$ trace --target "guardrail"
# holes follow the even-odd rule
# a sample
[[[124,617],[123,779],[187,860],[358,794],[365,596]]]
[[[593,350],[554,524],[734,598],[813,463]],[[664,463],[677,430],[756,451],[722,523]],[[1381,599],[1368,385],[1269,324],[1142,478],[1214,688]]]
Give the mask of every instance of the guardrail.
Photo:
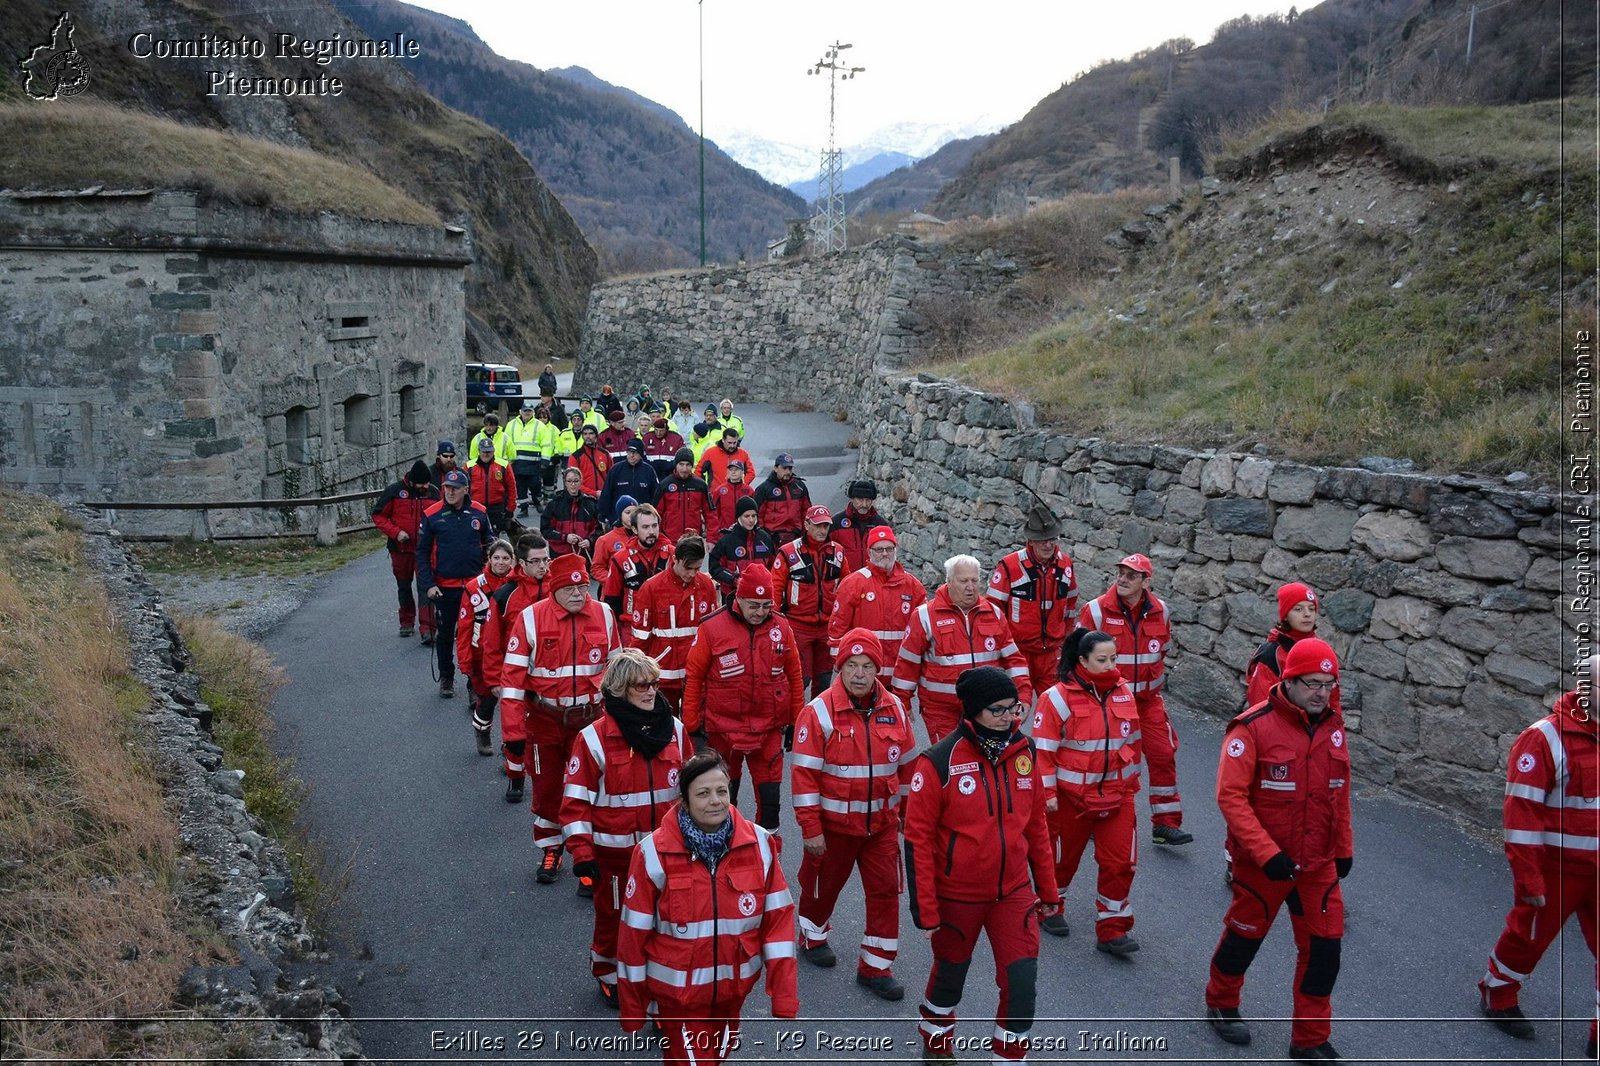
[[[107,522],[115,526],[115,512],[119,510],[174,511],[196,511],[192,538],[199,541],[258,539],[313,536],[319,545],[335,544],[340,534],[372,528],[371,521],[341,528],[337,523],[338,505],[378,497],[385,490],[373,489],[317,498],[205,501],[95,501],[89,504],[105,512]],[[315,507],[315,521],[312,528],[264,534],[216,534],[211,530],[210,512],[217,510],[256,509],[295,509]],[[170,540],[172,536],[156,535],[127,535],[129,540]]]

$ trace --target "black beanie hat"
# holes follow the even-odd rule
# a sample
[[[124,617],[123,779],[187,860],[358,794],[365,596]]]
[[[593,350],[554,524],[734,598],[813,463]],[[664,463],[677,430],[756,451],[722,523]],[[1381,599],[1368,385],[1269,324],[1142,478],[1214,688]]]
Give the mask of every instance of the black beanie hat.
[[[743,496],[738,499],[735,506],[736,517],[748,511],[758,511],[759,506],[754,496]]]
[[[1019,693],[1014,681],[1002,670],[989,666],[967,669],[959,675],[956,685],[956,694],[962,705],[964,718],[973,718],[984,709],[1004,699],[1018,699]]]
[[[420,458],[412,466],[407,476],[407,480],[414,485],[421,485],[430,484],[432,479],[430,468]]]

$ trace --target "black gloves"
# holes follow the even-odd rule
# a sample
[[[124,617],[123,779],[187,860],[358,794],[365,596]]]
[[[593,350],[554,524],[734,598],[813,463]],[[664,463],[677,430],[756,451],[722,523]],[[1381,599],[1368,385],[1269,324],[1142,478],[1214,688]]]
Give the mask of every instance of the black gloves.
[[[1286,881],[1291,880],[1295,877],[1296,866],[1286,853],[1281,851],[1275,855],[1264,865],[1263,870],[1267,877],[1274,881]]]
[[[710,749],[709,741],[705,732],[701,730],[689,734],[689,737],[693,744],[694,750],[694,754],[699,754]]]
[[[592,880],[597,880],[599,876],[598,863],[593,860],[582,861],[575,863],[572,868],[575,876],[580,877],[586,877]]]
[[[1342,880],[1349,874],[1353,865],[1353,856],[1349,857],[1337,858],[1334,861],[1338,878]]]
[[[782,735],[782,748],[784,752],[792,752],[793,747],[794,731],[793,725],[789,725],[784,727]]]

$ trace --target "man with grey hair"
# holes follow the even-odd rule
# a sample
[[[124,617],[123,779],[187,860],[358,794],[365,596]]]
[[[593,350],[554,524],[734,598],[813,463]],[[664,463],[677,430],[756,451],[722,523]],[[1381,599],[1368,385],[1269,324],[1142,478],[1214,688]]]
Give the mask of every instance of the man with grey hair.
[[[894,689],[908,702],[916,695],[931,744],[955,729],[962,716],[962,705],[956,694],[956,680],[963,671],[978,666],[995,666],[1005,671],[1016,685],[1023,705],[1031,705],[1033,694],[1026,662],[1012,636],[1009,625],[997,605],[982,596],[984,587],[981,563],[971,555],[953,555],[945,564],[946,581],[930,601],[918,607],[912,614],[899,654],[893,680]]]

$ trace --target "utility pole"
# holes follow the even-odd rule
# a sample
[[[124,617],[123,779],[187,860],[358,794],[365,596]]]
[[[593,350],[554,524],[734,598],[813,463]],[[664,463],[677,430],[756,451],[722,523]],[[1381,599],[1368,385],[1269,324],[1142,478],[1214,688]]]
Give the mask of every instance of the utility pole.
[[[705,164],[704,84],[703,4],[705,0],[696,0],[699,13],[699,264],[703,268],[706,264]]]
[[[822,155],[816,211],[811,220],[812,241],[821,253],[843,251],[847,244],[847,226],[840,185],[843,153],[835,147],[836,88],[839,81],[850,79],[867,68],[848,65],[840,61],[841,52],[854,46],[836,41],[807,73],[812,76],[827,71],[829,79],[829,121],[827,146]]]
[[[1476,13],[1478,8],[1477,4],[1473,4],[1470,11],[1469,20],[1469,27],[1466,48],[1466,53],[1465,62],[1469,66],[1472,54]]]

